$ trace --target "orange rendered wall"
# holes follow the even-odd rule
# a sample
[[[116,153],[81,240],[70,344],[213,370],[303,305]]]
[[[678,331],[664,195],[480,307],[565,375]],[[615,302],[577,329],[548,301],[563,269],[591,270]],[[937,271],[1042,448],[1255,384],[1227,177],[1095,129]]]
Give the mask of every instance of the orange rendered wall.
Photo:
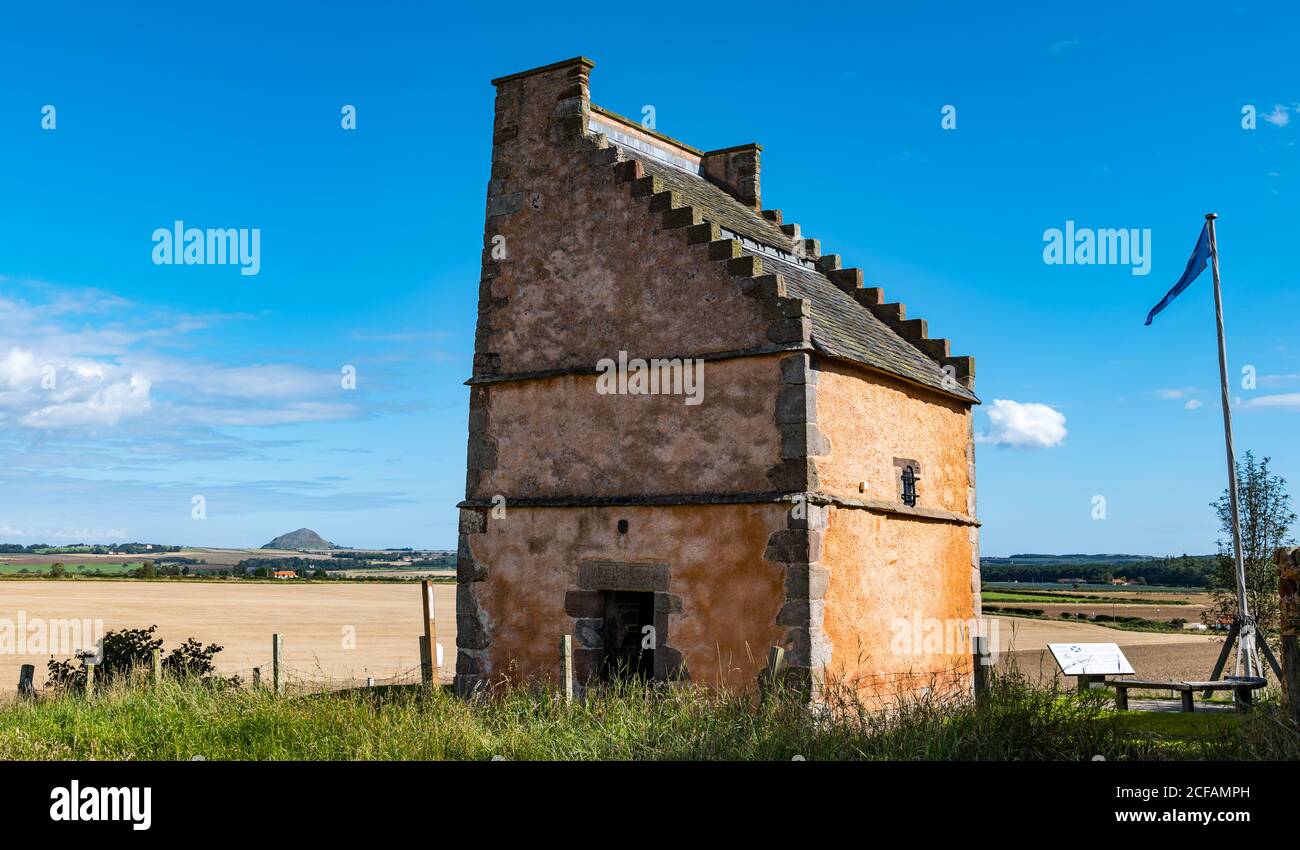
[[[973,514],[968,498],[971,482],[967,455],[970,438],[970,409],[964,403],[841,363],[823,360],[817,390],[817,419],[819,428],[831,443],[831,454],[816,459],[821,491],[848,498],[899,500],[893,457],[914,459],[921,463],[920,506]],[[865,491],[858,485],[866,481]]]
[[[737,689],[752,687],[770,646],[780,643],[786,630],[774,622],[785,597],[783,566],[762,558],[769,534],[786,526],[788,505],[756,505],[558,508],[507,508],[506,517],[488,520],[486,532],[467,536],[475,562],[487,568],[487,579],[474,585],[475,594],[485,613],[490,638],[490,678],[557,679],[559,637],[572,631],[573,621],[565,612],[565,594],[577,587],[578,564],[585,559],[668,563],[673,594],[683,598],[682,611],[671,616],[667,644],[681,653],[691,680],[708,685],[724,684]],[[629,522],[626,535],[616,531],[619,519]]]
[[[830,510],[822,560],[831,570],[825,599],[824,630],[833,648],[827,682],[838,679],[868,693],[890,696],[931,687],[943,691],[969,687],[970,662],[969,635],[960,632],[974,615],[974,597],[970,585],[970,544],[965,526],[877,514],[863,509],[837,508]]]

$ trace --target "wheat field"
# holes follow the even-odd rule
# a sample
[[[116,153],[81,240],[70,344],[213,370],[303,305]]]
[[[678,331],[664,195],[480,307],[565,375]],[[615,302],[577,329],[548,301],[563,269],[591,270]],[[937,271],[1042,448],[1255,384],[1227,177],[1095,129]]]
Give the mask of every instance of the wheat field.
[[[103,621],[104,630],[157,626],[166,650],[189,638],[226,647],[215,659],[220,673],[250,678],[252,668],[259,667],[270,681],[272,633],[284,634],[284,664],[289,678],[307,687],[344,686],[373,677],[379,680],[418,681],[419,643],[423,628],[420,584],[271,581],[165,581],[61,579],[0,581],[0,627],[16,632],[21,617],[28,624],[56,619]],[[444,650],[442,677],[449,682],[455,667],[455,584],[434,584],[438,639]],[[0,653],[0,699],[15,695],[21,664],[35,664],[37,688],[43,683],[49,654],[13,653],[5,646]],[[58,647],[57,658],[68,658],[74,648]],[[15,649],[33,649],[29,643]]]

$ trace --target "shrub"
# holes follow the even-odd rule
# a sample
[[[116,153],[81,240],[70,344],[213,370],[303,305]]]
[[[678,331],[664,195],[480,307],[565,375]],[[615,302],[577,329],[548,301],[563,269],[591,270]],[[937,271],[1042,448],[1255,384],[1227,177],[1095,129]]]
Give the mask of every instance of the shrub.
[[[116,681],[127,679],[134,671],[151,668],[153,649],[162,650],[163,640],[155,637],[156,624],[144,629],[107,630],[102,641],[102,657],[96,669],[96,689],[107,688]],[[213,659],[224,647],[214,644],[205,646],[191,637],[163,657],[162,664],[164,675],[236,686],[240,684],[238,675],[227,680],[216,677]],[[56,691],[84,691],[86,686],[85,658],[58,661],[51,659],[48,663],[48,686]]]

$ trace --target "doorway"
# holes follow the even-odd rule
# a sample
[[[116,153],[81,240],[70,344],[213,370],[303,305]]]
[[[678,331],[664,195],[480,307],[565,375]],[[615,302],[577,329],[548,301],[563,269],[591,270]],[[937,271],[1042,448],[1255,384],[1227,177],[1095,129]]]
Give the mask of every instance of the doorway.
[[[657,638],[653,629],[654,619],[654,592],[605,591],[604,643],[605,651],[601,674],[602,680],[653,680],[655,667],[654,655]]]

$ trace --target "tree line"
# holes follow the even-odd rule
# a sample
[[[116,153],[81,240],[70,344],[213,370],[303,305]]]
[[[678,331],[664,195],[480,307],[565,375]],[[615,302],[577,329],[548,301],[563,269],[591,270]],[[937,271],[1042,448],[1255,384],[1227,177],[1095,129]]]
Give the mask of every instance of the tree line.
[[[984,564],[981,568],[982,579],[988,581],[1053,582],[1063,579],[1078,579],[1088,583],[1110,583],[1113,579],[1124,578],[1140,584],[1163,586],[1206,588],[1211,586],[1220,562],[1218,556],[1193,556],[1184,554],[1176,557],[1157,558],[1120,565],[1109,563],[1093,563],[1062,565],[1030,565]]]

